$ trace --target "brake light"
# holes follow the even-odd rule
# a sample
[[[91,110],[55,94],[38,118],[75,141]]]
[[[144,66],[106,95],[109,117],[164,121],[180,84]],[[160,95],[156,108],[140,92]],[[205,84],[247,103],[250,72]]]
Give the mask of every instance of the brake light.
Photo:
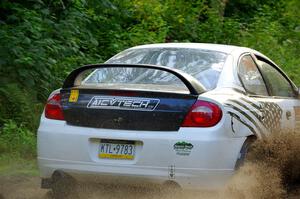
[[[217,105],[211,102],[204,101],[200,100],[198,100],[192,107],[186,116],[181,126],[184,127],[211,127],[216,125],[221,120],[222,116],[222,112],[221,108]]]
[[[62,120],[64,120],[63,109],[62,111],[61,101],[61,97],[60,93],[56,93],[49,97],[49,98],[45,107],[45,117],[49,119]]]

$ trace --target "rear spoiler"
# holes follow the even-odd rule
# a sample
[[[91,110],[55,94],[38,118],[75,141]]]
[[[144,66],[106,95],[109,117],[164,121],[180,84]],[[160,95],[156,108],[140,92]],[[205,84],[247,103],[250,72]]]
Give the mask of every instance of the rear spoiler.
[[[68,88],[74,87],[76,84],[76,82],[81,81],[83,77],[80,75],[82,75],[84,71],[92,69],[103,68],[121,67],[140,68],[156,69],[157,70],[165,71],[174,75],[180,79],[185,85],[189,90],[191,94],[196,95],[198,95],[205,92],[206,90],[202,84],[196,79],[190,75],[180,70],[175,69],[168,67],[154,65],[142,64],[136,65],[138,64],[95,64],[91,65],[86,65],[76,69],[71,72],[66,78],[62,87],[63,89]]]

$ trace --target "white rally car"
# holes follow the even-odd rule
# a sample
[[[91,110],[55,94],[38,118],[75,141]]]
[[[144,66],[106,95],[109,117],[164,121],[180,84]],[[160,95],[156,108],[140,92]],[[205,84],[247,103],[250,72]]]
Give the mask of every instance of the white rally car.
[[[43,188],[52,188],[55,195],[60,193],[62,185],[72,186],[71,179],[86,180],[93,178],[102,183],[164,184],[175,183],[186,189],[211,189],[224,185],[243,161],[250,143],[259,138],[263,138],[280,129],[296,130],[300,131],[300,109],[299,90],[295,85],[274,62],[259,52],[248,48],[226,45],[187,43],[169,43],[138,46],[126,50],[116,55],[103,64],[87,65],[73,71],[66,79],[61,89],[54,91],[49,98],[42,116],[38,132],[38,161]]]

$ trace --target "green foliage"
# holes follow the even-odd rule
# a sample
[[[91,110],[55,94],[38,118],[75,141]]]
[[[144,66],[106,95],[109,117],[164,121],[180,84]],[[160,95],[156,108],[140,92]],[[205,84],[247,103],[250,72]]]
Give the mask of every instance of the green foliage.
[[[88,52],[96,52],[96,45],[95,39],[87,27],[90,22],[85,13],[73,7],[68,10],[63,12],[63,19],[59,20],[56,13],[51,13],[51,10],[45,6],[45,4],[40,1],[34,4],[34,9],[30,9],[18,3],[12,3],[4,1],[2,6],[5,8],[3,12],[11,12],[1,26],[0,33],[0,65],[1,83],[16,83],[25,88],[30,88],[34,87],[36,91],[36,97],[40,100],[45,100],[50,91],[60,86],[61,80],[74,65],[82,64],[83,62],[92,61]],[[8,73],[11,75],[6,76]]]
[[[70,71],[81,65],[93,63],[100,63],[122,50],[129,47],[142,44],[164,42],[198,42],[232,44],[254,48],[270,57],[284,69],[296,84],[300,86],[300,60],[299,56],[300,42],[300,21],[299,14],[300,4],[299,0],[205,0],[126,0],[122,1],[114,0],[46,0],[31,1],[11,0],[1,0],[0,5],[0,110],[0,129],[15,129],[19,132],[28,132],[22,135],[30,135],[28,130],[35,133],[42,107],[51,91],[61,86],[63,80]],[[5,130],[6,134],[10,130]]]
[[[1,128],[0,135],[0,154],[8,153],[23,157],[33,157],[35,153],[36,143],[35,135],[23,125],[18,125],[12,120],[8,120],[3,124],[5,125]]]
[[[132,14],[131,18],[132,16],[136,21],[134,26],[128,27],[128,32],[122,35],[129,40],[130,45],[136,45],[150,43],[159,43],[164,42],[168,30],[167,25],[162,16],[165,11],[165,9],[161,3],[157,0],[148,0],[142,1],[136,0],[131,3],[136,6],[129,9]]]
[[[8,106],[1,106],[0,112],[1,118],[0,118],[2,123],[7,120],[13,118],[16,123],[26,126],[29,130],[36,130],[37,126],[41,112],[41,107],[42,107],[41,103],[33,103],[32,97],[32,93],[36,92],[33,90],[28,90],[22,89],[16,84],[7,84],[0,87],[0,99],[1,105],[6,104]]]

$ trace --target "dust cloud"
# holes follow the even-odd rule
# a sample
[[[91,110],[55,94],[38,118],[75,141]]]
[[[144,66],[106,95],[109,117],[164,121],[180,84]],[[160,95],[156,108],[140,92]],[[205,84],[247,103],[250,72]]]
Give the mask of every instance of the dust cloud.
[[[246,163],[234,177],[226,188],[226,191],[231,193],[235,198],[285,198],[290,197],[290,192],[294,187],[299,185],[300,175],[300,132],[282,132],[278,133],[275,133],[267,139],[263,140],[259,140],[255,142],[248,155]],[[300,198],[299,194],[297,198]]]
[[[286,133],[277,133],[265,140],[259,140],[254,143],[248,155],[245,163],[237,172],[226,186],[221,190],[212,192],[206,191],[183,191],[179,189],[162,189],[155,187],[140,188],[139,186],[123,186],[111,185],[89,184],[77,184],[77,191],[78,197],[72,196],[71,199],[114,199],[118,198],[127,199],[153,199],[157,198],[166,199],[242,199],[259,199],[270,198],[274,199],[285,198],[293,199],[300,198],[300,133]],[[0,188],[0,199],[26,199],[33,198],[52,199],[51,191],[47,191],[39,189],[39,179],[35,177],[27,180],[23,179],[22,184],[12,180],[13,179],[0,180],[1,185],[6,187],[3,192]],[[14,182],[11,184],[8,182]]]

